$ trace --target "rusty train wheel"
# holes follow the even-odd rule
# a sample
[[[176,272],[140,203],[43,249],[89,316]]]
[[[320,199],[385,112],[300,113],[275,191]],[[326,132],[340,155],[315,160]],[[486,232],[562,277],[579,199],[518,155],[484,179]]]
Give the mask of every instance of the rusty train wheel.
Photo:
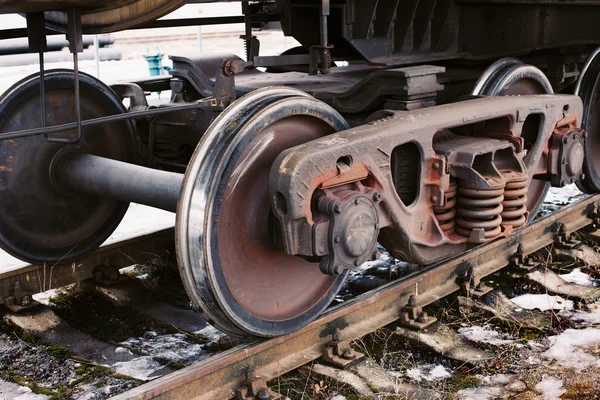
[[[545,94],[553,94],[552,86],[544,74],[537,67],[530,65],[526,65],[519,60],[514,58],[505,58],[497,61],[488,67],[476,84],[472,93],[473,95],[484,96],[522,95]],[[533,221],[543,203],[550,186],[549,182],[533,179],[529,185],[527,196],[527,209],[530,213],[529,222]],[[525,157],[525,162],[528,167],[532,167],[527,162],[527,157]],[[536,138],[530,138],[534,143]]]
[[[132,125],[126,121],[110,123],[82,129],[82,140],[76,145],[47,142],[43,135],[0,141],[0,185],[2,192],[0,199],[0,209],[5,210],[0,215],[0,247],[15,257],[32,263],[53,262],[78,256],[100,245],[112,234],[127,210],[129,204],[109,198],[67,192],[56,186],[49,174],[50,166],[55,155],[61,150],[78,146],[89,153],[122,161],[133,162],[135,151]],[[0,133],[41,127],[39,75],[35,74],[25,78],[6,91],[0,98]],[[73,72],[68,70],[52,70],[45,73],[46,122],[48,126],[75,121]],[[125,112],[124,107],[117,95],[107,86],[92,76],[80,73],[81,119],[88,119]],[[71,135],[75,132],[62,132],[57,135]]]
[[[217,328],[236,335],[277,336],[299,329],[318,316],[330,303],[344,282],[346,274],[334,277],[320,273],[319,265],[299,257],[287,255],[276,243],[277,227],[270,208],[268,182],[271,164],[283,150],[347,128],[345,120],[329,106],[297,90],[288,88],[267,88],[255,91],[243,97],[222,113],[207,131],[197,148],[188,167],[178,208],[176,231],[177,255],[186,291],[194,303]]]
[[[600,47],[588,57],[580,76],[575,90],[575,94],[581,97],[583,104],[583,117],[581,126],[587,133],[585,140],[585,160],[583,168],[583,180],[576,182],[579,189],[588,194],[594,194],[600,192],[600,103],[599,99],[600,91]]]

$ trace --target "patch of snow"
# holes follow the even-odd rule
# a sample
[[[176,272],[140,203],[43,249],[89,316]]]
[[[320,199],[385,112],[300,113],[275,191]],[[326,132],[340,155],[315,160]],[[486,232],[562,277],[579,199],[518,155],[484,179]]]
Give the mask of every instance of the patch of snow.
[[[561,395],[567,391],[563,387],[563,381],[550,377],[544,377],[542,381],[538,383],[535,387],[536,391],[542,395],[535,399],[544,400],[559,400]]]
[[[572,310],[574,304],[572,300],[566,300],[559,296],[551,296],[547,294],[526,294],[510,299],[521,308],[532,310],[533,309],[537,309],[544,311],[552,309],[557,310]]]
[[[499,375],[485,376],[478,375],[482,382],[481,386],[467,389],[462,389],[456,393],[456,400],[489,400],[501,398],[506,394],[506,391],[522,391],[525,387],[524,383],[518,379],[516,375],[497,374]]]
[[[420,381],[421,380],[432,381],[451,377],[452,373],[446,369],[443,365],[437,364],[424,364],[426,365],[415,366],[417,367],[407,370],[405,373],[406,376],[414,380]]]
[[[217,341],[222,337],[226,336],[224,333],[218,330],[212,326],[211,325],[207,325],[206,327],[198,331],[194,332],[193,331],[194,335],[210,340]]]
[[[56,296],[63,292],[59,289],[52,289],[39,293],[33,294],[32,297],[35,300],[45,305],[49,305],[50,304],[50,300],[51,298]]]
[[[545,215],[558,209],[565,205],[570,204],[586,196],[579,190],[575,184],[571,184],[561,188],[557,188],[551,187],[547,194],[540,211],[539,215]]]
[[[17,393],[25,393],[21,395],[14,397],[13,400],[47,400],[48,398],[47,396],[33,393],[31,389],[27,387],[20,387],[17,391]]]
[[[574,321],[592,325],[596,324],[600,324],[600,303],[593,303],[586,305],[588,311],[581,311],[575,310],[571,312],[563,314],[568,317]]]
[[[561,366],[574,368],[580,370],[593,366],[600,366],[600,359],[591,354],[585,352],[586,348],[591,346],[600,344],[600,329],[594,328],[587,328],[582,330],[568,329],[559,335],[548,337],[551,344],[549,349],[542,353],[545,358],[556,360]]]
[[[484,386],[482,387],[472,388],[466,389],[462,389],[456,393],[456,400],[490,400],[499,398],[503,390],[499,387],[494,386],[490,387]]]
[[[17,396],[13,397],[9,397],[13,400],[47,400],[48,398],[47,396],[39,394],[33,393],[32,389],[28,387],[22,386],[20,386],[16,391]]]
[[[500,332],[490,329],[490,325],[486,325],[482,326],[474,326],[462,328],[458,330],[465,338],[471,341],[477,342],[481,342],[490,344],[495,345],[501,345],[508,344],[513,342],[514,340],[506,339],[506,335],[502,335]]]
[[[115,353],[120,354],[122,354],[123,353],[132,355],[133,353],[128,349],[124,347],[116,347],[115,349]]]
[[[153,331],[145,332],[143,337],[130,338],[122,343],[124,346],[138,350],[153,357],[189,364],[200,360],[208,356],[202,344],[191,342],[186,335],[181,333],[160,335]]]
[[[116,370],[117,373],[142,380],[150,380],[152,375],[163,367],[158,363],[151,358],[153,357],[145,356],[124,362],[118,362],[111,366]]]
[[[562,279],[568,282],[586,286],[594,286],[594,280],[586,273],[582,272],[580,268],[576,268],[568,274],[563,274],[559,275]]]

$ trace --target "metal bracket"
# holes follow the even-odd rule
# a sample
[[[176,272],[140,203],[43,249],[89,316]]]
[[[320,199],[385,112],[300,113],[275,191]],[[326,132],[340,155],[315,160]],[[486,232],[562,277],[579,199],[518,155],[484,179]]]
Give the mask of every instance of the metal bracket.
[[[105,263],[106,264],[95,267],[92,272],[93,278],[95,282],[104,286],[109,286],[114,285],[128,279],[125,275],[120,274],[119,269],[115,266]]]
[[[493,291],[493,288],[489,287],[482,282],[480,277],[476,276],[474,269],[471,267],[469,270],[460,286],[461,286],[461,291],[464,296],[475,298],[480,298]]]
[[[586,226],[585,231],[590,232],[596,231],[596,230],[600,229],[600,204],[595,210],[588,213],[587,217],[593,221],[590,225]]]
[[[541,269],[542,265],[533,261],[525,252],[522,244],[519,244],[517,251],[510,259],[512,266],[516,267],[519,271],[528,273],[537,270]]]
[[[423,311],[422,307],[417,305],[416,298],[414,295],[411,295],[408,300],[408,304],[402,308],[400,316],[400,323],[405,327],[417,330],[423,330],[427,328],[437,322],[437,318],[430,316],[424,311]]]
[[[266,380],[263,378],[255,378],[247,378],[235,392],[235,400],[275,400],[283,398],[280,394],[273,392],[267,387]]]
[[[559,227],[558,231],[554,239],[554,243],[556,247],[564,249],[577,249],[583,246],[581,242],[572,238],[571,234],[567,233],[565,225],[561,223]]]
[[[342,340],[340,330],[336,329],[333,335],[333,340],[329,342],[323,351],[322,360],[328,364],[336,367],[343,368],[364,358],[364,354],[356,351],[350,346],[350,342],[347,340]]]
[[[6,297],[4,300],[4,305],[11,311],[16,313],[25,310],[37,307],[41,304],[32,298],[32,294],[22,289],[20,282],[21,281],[17,281],[14,286],[14,288],[10,296]]]

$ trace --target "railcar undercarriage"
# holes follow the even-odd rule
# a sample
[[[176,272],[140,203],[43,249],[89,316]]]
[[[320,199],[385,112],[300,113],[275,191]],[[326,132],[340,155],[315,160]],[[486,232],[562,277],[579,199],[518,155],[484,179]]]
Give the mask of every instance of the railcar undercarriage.
[[[131,201],[177,212],[176,249],[181,276],[190,299],[217,328],[235,335],[277,336],[302,328],[329,305],[351,269],[378,258],[377,242],[397,258],[425,266],[467,251],[481,244],[511,235],[534,219],[549,187],[575,183],[586,193],[600,192],[599,139],[597,100],[600,58],[593,48],[600,40],[594,24],[583,24],[600,10],[594,2],[572,2],[568,7],[555,2],[415,1],[379,1],[301,2],[285,1],[245,3],[248,49],[245,60],[231,54],[174,56],[171,77],[109,85],[78,71],[76,60],[81,34],[129,27],[140,22],[133,14],[128,20],[110,19],[110,12],[79,8],[83,4],[70,4],[55,10],[31,1],[20,8],[0,1],[0,11],[26,11],[31,49],[40,53],[41,71],[16,83],[0,99],[0,209],[0,248],[28,262],[53,262],[75,257],[99,246],[115,230]],[[280,56],[260,57],[258,41],[252,35],[251,24],[270,12],[304,47]],[[46,28],[68,29],[75,70],[43,70]],[[541,36],[516,30],[497,21],[504,14],[537,23]],[[148,106],[146,92],[171,89],[170,102]],[[584,21],[559,34],[552,29],[559,17]],[[482,44],[492,31],[505,37]],[[151,16],[167,12],[160,4]],[[523,60],[499,57],[521,54]],[[308,21],[319,28],[306,30]],[[476,21],[486,15],[486,26]]]

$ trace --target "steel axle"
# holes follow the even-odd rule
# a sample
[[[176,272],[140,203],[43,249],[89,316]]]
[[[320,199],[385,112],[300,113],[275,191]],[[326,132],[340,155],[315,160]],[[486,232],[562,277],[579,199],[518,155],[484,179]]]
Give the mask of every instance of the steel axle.
[[[158,170],[77,151],[73,150],[57,153],[50,167],[50,173],[55,187],[60,190],[67,190],[73,192],[107,196],[120,201],[138,203],[173,212],[176,211],[184,176],[183,174]]]

